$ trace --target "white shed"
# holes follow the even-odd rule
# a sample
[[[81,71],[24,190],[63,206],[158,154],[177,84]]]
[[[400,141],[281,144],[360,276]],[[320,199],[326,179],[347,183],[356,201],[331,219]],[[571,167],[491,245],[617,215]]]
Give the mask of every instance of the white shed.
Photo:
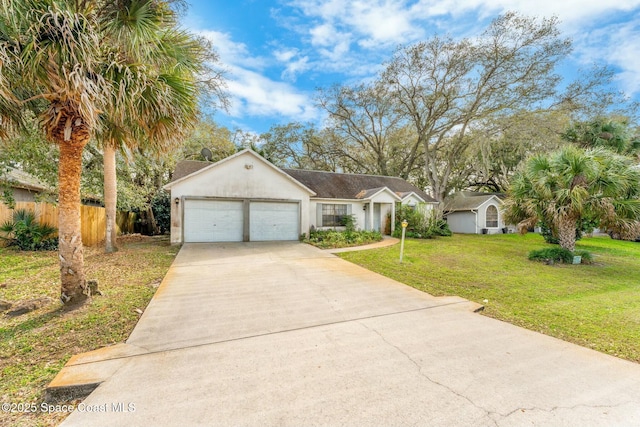
[[[456,233],[473,234],[494,234],[506,232],[507,228],[504,222],[501,208],[503,203],[497,194],[464,192],[460,192],[455,194],[445,202],[444,216],[452,232]]]

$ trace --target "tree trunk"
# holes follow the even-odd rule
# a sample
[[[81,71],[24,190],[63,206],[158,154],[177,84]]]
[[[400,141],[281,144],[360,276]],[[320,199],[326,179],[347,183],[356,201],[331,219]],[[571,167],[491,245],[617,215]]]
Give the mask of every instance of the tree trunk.
[[[89,134],[83,127],[73,129],[71,136],[66,141],[64,137],[64,126],[60,124],[58,133],[54,137],[60,148],[59,173],[59,215],[58,219],[59,251],[61,282],[61,300],[66,305],[73,305],[82,303],[87,299],[88,293],[84,271],[83,249],[81,231],[81,210],[80,183],[82,168],[82,152],[89,139]]]
[[[104,196],[106,216],[106,227],[105,252],[109,253],[117,251],[116,241],[117,237],[116,215],[117,193],[116,168],[116,150],[111,144],[107,143],[104,148]]]
[[[557,222],[559,243],[561,247],[570,251],[574,252],[575,248],[576,238],[576,221],[573,219],[563,218]]]

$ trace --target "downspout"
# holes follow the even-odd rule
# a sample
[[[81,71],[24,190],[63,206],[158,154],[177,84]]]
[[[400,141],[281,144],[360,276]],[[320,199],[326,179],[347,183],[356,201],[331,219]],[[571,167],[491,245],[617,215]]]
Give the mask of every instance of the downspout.
[[[395,229],[395,222],[396,208],[396,204],[397,203],[393,202],[391,204],[391,217],[390,232],[392,236]]]
[[[475,231],[474,234],[479,234],[478,231],[477,221],[477,217],[478,211],[473,209],[471,209],[471,212],[474,213],[475,217],[474,224]]]

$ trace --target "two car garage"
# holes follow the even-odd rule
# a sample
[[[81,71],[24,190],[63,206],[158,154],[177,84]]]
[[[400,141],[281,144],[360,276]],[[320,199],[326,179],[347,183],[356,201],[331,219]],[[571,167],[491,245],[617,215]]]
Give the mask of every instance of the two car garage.
[[[282,201],[252,200],[248,199],[240,200],[188,199],[184,199],[184,242],[228,242],[298,240],[300,232],[300,203],[296,201]]]
[[[193,161],[182,161],[177,165],[171,182],[163,188],[171,192],[171,242],[177,244],[184,243],[283,241],[297,241],[302,233],[308,232],[310,198],[314,192],[253,151],[246,149],[216,163]]]

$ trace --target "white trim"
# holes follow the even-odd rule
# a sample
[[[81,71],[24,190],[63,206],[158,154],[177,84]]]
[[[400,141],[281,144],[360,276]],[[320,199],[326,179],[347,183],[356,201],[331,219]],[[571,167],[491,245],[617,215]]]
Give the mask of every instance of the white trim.
[[[429,203],[433,204],[438,202],[428,202],[425,200],[419,195],[413,191],[411,191],[403,197],[401,198],[401,202],[405,203],[404,202],[404,201],[412,196],[414,196],[420,200],[423,202],[421,203]]]
[[[361,204],[368,201],[368,199],[351,199],[329,198],[320,198],[312,197],[311,196],[310,201],[321,203],[327,202],[328,203],[359,203]]]
[[[367,201],[372,200],[379,195],[385,191],[392,195],[392,197],[401,202],[402,200],[403,199],[394,192],[387,187],[386,186],[381,188],[380,189],[380,190],[375,193],[367,198],[360,199],[356,199],[358,200]]]

